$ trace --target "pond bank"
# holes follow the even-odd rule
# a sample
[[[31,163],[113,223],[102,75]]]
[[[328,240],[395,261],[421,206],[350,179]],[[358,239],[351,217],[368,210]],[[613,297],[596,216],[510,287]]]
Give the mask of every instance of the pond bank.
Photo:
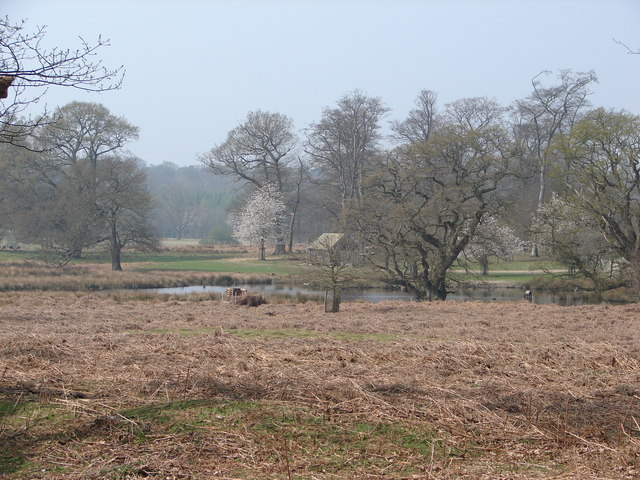
[[[484,288],[470,287],[463,287],[448,295],[447,301],[465,301],[510,302],[528,301],[535,304],[545,305],[550,304],[565,306],[570,306],[607,303],[629,303],[622,301],[611,301],[577,292],[561,292],[557,293],[536,291],[532,292],[531,297],[525,297],[525,291],[522,287],[484,286]],[[248,293],[270,296],[274,295],[295,298],[324,297],[324,291],[307,286],[300,287],[275,283],[267,284],[254,284],[247,283],[234,285],[236,287],[246,289]],[[386,301],[415,301],[415,297],[398,289],[370,288],[346,289],[342,295],[342,300],[348,302],[358,301],[362,302],[375,303]],[[136,291],[140,292],[155,293],[161,295],[214,294],[222,296],[228,286],[199,285],[195,286],[164,288],[142,289]]]

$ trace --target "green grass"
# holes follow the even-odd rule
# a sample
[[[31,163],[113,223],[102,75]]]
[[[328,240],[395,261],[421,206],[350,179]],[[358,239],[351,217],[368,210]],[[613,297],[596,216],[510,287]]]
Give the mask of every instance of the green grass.
[[[0,475],[15,473],[25,467],[26,463],[26,458],[22,456],[17,448],[8,445],[1,448],[0,451]]]
[[[338,332],[331,332],[331,337],[341,340],[352,340],[356,341],[369,340],[374,340],[383,342],[387,342],[394,341],[398,338],[396,335],[388,334],[364,333]]]
[[[190,249],[190,250],[171,250],[159,252],[125,252],[122,259],[125,270],[138,273],[169,272],[228,274],[232,284],[236,277],[255,275],[256,279],[269,280],[275,274],[292,283],[312,283],[319,273],[310,270],[304,261],[295,260],[287,256],[269,258],[265,261],[260,261],[246,253],[220,252]],[[504,284],[529,288],[537,280],[551,274],[544,272],[555,271],[565,271],[563,266],[544,257],[533,258],[523,254],[510,261],[492,261],[489,266],[489,276],[479,276],[479,265],[472,263],[468,263],[469,273],[458,266],[450,271],[449,278],[455,281],[470,283],[478,283],[482,282]],[[353,287],[379,287],[382,281],[374,270],[365,266],[352,268],[351,273]],[[98,250],[89,250],[83,253],[83,258],[71,261],[71,265],[78,265],[95,263],[110,264],[109,252]],[[30,258],[37,258],[37,251],[5,251],[0,253],[0,260],[20,260]]]
[[[74,417],[68,410],[45,401],[15,399],[8,397],[0,397],[0,477],[16,473],[22,475],[18,478],[32,478],[29,472],[37,471],[41,468],[30,460],[28,451],[24,449],[21,439],[30,436],[36,438],[41,435],[54,439],[64,431]]]
[[[20,261],[30,259],[37,258],[37,256],[34,252],[24,251],[0,251],[0,261]]]
[[[493,274],[490,270],[488,276],[483,276],[475,274],[460,273],[458,270],[448,275],[449,278],[455,281],[466,282],[484,282],[497,283],[526,286],[531,284],[533,280],[543,277],[547,274],[539,273],[522,272],[514,271],[511,273],[499,273]]]
[[[139,330],[128,330],[129,333],[144,333],[159,334],[174,333],[179,335],[182,337],[190,337],[209,334],[214,332],[216,330],[211,327],[203,327],[196,329],[183,328],[169,329],[161,329]]]
[[[125,410],[121,414],[125,417],[135,421],[151,422],[165,431],[173,433],[181,433],[193,431],[211,426],[216,423],[226,423],[229,418],[236,416],[247,410],[258,408],[258,404],[248,401],[227,402],[204,399],[191,399],[160,404],[140,406]],[[139,439],[144,440],[144,434]]]
[[[492,271],[513,271],[535,273],[543,273],[546,271],[561,270],[565,270],[566,266],[545,257],[533,257],[525,255],[520,255],[509,261],[495,259],[489,263],[489,274]],[[470,261],[468,266],[474,271],[480,271],[480,267],[478,263]],[[454,269],[457,271],[461,271],[461,269]]]
[[[320,336],[321,334],[317,332],[306,330],[284,329],[275,330],[265,329],[234,329],[228,331],[233,335],[252,340],[257,339],[267,339],[265,340],[284,338],[307,338]]]
[[[552,271],[561,271],[566,270],[566,267],[547,258],[541,257],[532,257],[525,255],[520,255],[511,261],[495,260],[489,264],[489,268],[488,275],[484,276],[480,275],[480,265],[470,261],[467,266],[470,271],[468,272],[460,268],[453,268],[448,275],[449,278],[455,281],[476,283],[481,282],[497,283],[529,287],[534,280],[550,276]]]
[[[390,342],[398,339],[397,335],[390,334],[368,333],[338,332],[320,332],[308,330],[290,329],[233,329],[225,330],[225,332],[232,335],[250,340],[268,340],[294,338],[315,338],[328,337],[340,340],[353,341],[358,341],[371,340],[383,342]],[[221,329],[212,327],[200,327],[198,328],[153,329],[145,330],[128,330],[129,333],[136,334],[165,334],[170,333],[177,334],[183,337],[190,337],[211,334],[218,332]]]
[[[419,455],[429,459],[432,454],[437,457],[460,455],[462,450],[449,448],[440,440],[436,439],[433,430],[427,425],[406,425],[400,422],[386,421],[370,423],[348,416],[334,417],[308,407],[251,401],[219,401],[202,399],[179,401],[132,408],[120,412],[124,417],[148,426],[155,436],[160,432],[176,434],[194,432],[203,432],[209,429],[230,431],[240,428],[244,436],[263,446],[266,456],[270,450],[275,461],[285,448],[304,451],[311,455],[317,471],[342,472],[355,468],[375,464],[379,467],[392,464],[396,454]]]
[[[298,273],[298,269],[296,263],[279,260],[267,260],[267,261],[239,259],[235,258],[206,259],[182,260],[177,261],[165,260],[154,262],[155,263],[136,268],[140,270],[173,271],[190,271],[220,273],[267,274],[271,273],[284,275]]]
[[[204,251],[200,253],[188,252],[171,252],[161,253],[129,253],[123,254],[122,261],[125,265],[129,264],[136,271],[183,271],[223,273],[262,274],[295,274],[300,270],[298,262],[293,261],[286,257],[276,258],[269,258],[264,261],[248,258],[246,254],[214,253]],[[110,258],[107,253],[93,252],[86,255],[77,262],[86,263],[110,263]]]

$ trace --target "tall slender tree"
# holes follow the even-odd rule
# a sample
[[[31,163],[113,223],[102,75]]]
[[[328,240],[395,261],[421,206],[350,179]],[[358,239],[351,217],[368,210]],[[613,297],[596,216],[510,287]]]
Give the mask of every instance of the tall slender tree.
[[[98,180],[96,204],[100,217],[104,223],[104,241],[108,242],[112,263],[112,270],[117,271],[122,270],[121,259],[122,248],[133,247],[143,250],[155,250],[159,243],[156,235],[150,224],[151,198],[146,186],[146,173],[140,161],[136,158],[118,157],[113,156],[103,159],[98,165]]]
[[[396,121],[392,122],[392,129],[394,133],[395,139],[401,143],[413,143],[424,142],[428,140],[437,123],[438,110],[437,109],[437,94],[430,90],[422,90],[419,94],[415,102],[416,108],[410,111],[407,118],[401,122]]]
[[[327,192],[326,206],[337,220],[350,202],[362,203],[364,195],[364,180],[371,171],[373,158],[379,152],[380,122],[388,110],[379,98],[369,97],[359,90],[340,97],[335,108],[326,108],[319,122],[311,125],[307,132],[306,153],[311,157],[313,166],[322,174],[317,180]]]
[[[551,193],[549,186],[549,172],[556,158],[550,146],[557,136],[567,132],[589,105],[588,98],[592,84],[598,82],[594,72],[573,72],[569,70],[561,70],[557,76],[557,83],[545,86],[542,79],[552,73],[548,71],[543,71],[532,79],[532,93],[524,99],[516,101],[512,108],[515,134],[523,163],[528,165],[532,176],[537,176],[538,193],[530,212],[536,212],[538,207]],[[532,247],[532,256],[538,256],[538,246],[534,243]]]

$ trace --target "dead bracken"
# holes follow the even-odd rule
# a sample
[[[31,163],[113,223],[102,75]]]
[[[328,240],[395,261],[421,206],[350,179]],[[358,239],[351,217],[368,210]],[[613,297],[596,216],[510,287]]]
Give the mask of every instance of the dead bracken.
[[[280,479],[631,479],[640,476],[640,305],[563,307],[513,303],[346,303],[338,314],[326,315],[321,304],[272,304],[246,308],[213,300],[159,302],[90,293],[7,293],[0,295],[0,441],[0,479],[97,479],[101,478]]]

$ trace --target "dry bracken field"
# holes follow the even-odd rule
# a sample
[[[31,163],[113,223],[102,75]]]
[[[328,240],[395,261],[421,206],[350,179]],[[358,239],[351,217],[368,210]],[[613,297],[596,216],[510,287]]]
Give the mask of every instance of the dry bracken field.
[[[230,305],[212,300],[149,300],[84,293],[7,293],[0,295],[0,478],[5,479],[536,479],[640,479],[640,305],[566,307],[533,305],[528,303],[345,303],[340,314],[325,314],[317,303],[267,305],[252,308]]]

